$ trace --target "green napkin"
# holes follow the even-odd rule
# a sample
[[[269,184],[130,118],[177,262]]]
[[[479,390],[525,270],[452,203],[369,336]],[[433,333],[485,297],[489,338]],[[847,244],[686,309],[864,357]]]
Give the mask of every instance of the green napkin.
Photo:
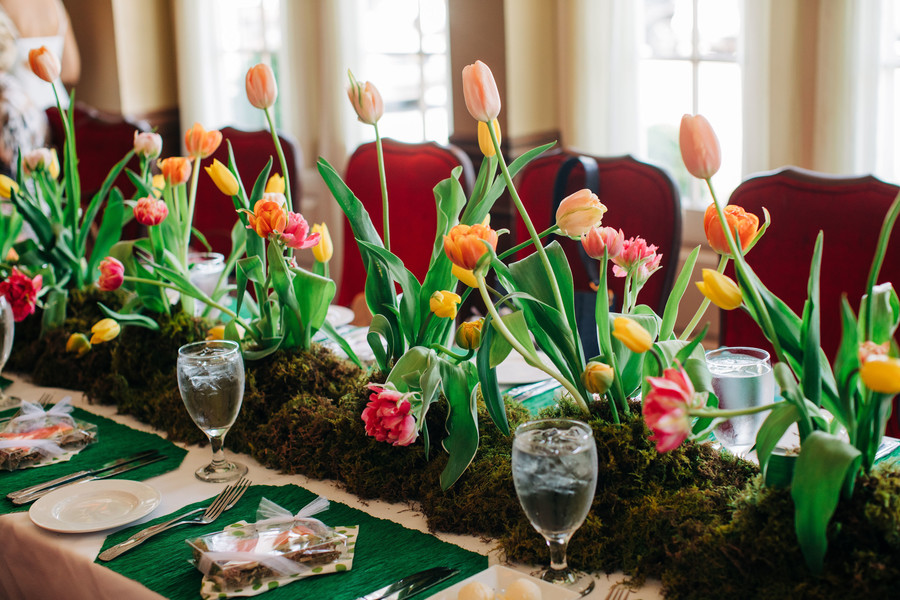
[[[37,468],[31,468],[13,471],[0,471],[0,514],[28,510],[31,505],[16,506],[5,497],[7,493],[46,481],[53,480],[69,473],[96,468],[112,460],[147,450],[158,450],[168,458],[127,472],[112,478],[143,480],[177,469],[188,452],[156,434],[138,431],[109,419],[88,412],[75,407],[71,415],[76,419],[95,424],[97,428],[97,441],[85,447],[69,461]],[[17,408],[0,412],[0,418],[12,416]]]
[[[433,594],[487,568],[487,557],[440,540],[431,535],[409,529],[391,521],[375,518],[362,511],[333,501],[329,509],[314,516],[328,525],[359,524],[352,570],[299,580],[286,586],[274,588],[263,596],[268,600],[303,598],[326,598],[330,600],[352,600],[420,570],[436,566],[445,566],[459,569],[460,574],[427,591]],[[251,486],[236,506],[210,525],[177,527],[153,537],[142,545],[109,562],[99,563],[172,600],[199,598],[202,575],[189,561],[193,555],[184,540],[221,530],[237,520],[255,521],[259,500],[264,497],[295,513],[316,497],[313,493],[294,485],[280,486]],[[120,531],[108,537],[102,549],[121,542],[145,527],[168,520],[191,509],[208,505],[213,496],[211,486],[211,499],[190,505],[170,515]]]

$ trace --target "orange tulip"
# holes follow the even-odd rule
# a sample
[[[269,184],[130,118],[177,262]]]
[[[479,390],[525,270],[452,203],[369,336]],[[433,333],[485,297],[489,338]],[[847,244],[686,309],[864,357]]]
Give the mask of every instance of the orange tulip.
[[[52,83],[59,78],[61,69],[59,60],[45,45],[39,48],[30,50],[28,58],[30,67],[36,76],[48,82]]]
[[[475,268],[480,258],[488,251],[482,240],[486,241],[491,248],[496,249],[498,238],[497,232],[486,225],[478,224],[472,226],[460,224],[453,227],[443,239],[444,250],[451,262],[462,269],[471,270]]]
[[[746,249],[758,232],[759,218],[754,214],[745,212],[742,207],[735,205],[727,205],[723,210],[729,229],[733,234],[737,228],[738,239],[736,239],[742,249]],[[714,202],[707,209],[704,216],[704,228],[707,239],[712,249],[719,254],[727,255],[731,254],[727,239],[719,220]]]
[[[191,174],[191,166],[190,159],[183,157],[170,157],[170,158],[159,160],[157,163],[166,181],[170,185],[175,185],[187,182]]]
[[[222,142],[222,135],[220,131],[216,130],[205,130],[199,123],[195,123],[187,132],[185,136],[185,145],[191,158],[198,158],[203,159],[213,154]]]
[[[382,97],[376,87],[370,82],[358,82],[350,72],[351,85],[348,89],[348,96],[358,116],[358,120],[366,124],[375,125],[379,119],[383,116],[384,108]]]
[[[261,109],[266,109],[274,105],[278,92],[274,74],[271,68],[267,64],[260,63],[248,70],[245,82],[246,92],[249,102],[255,107]]]
[[[687,114],[682,117],[679,136],[679,142],[683,161],[688,171],[694,176],[700,179],[709,179],[718,171],[721,165],[721,153],[719,143],[716,135],[706,118],[701,115],[692,116]]]
[[[249,221],[248,229],[253,229],[261,238],[266,238],[273,233],[279,233],[283,231],[287,224],[287,218],[281,205],[274,201],[262,199],[256,202],[253,212],[245,211],[248,215]]]
[[[498,89],[490,68],[478,59],[474,64],[464,67],[462,73],[464,98],[466,106],[471,115],[478,121],[487,122],[491,121],[497,117],[501,108],[501,102]]]

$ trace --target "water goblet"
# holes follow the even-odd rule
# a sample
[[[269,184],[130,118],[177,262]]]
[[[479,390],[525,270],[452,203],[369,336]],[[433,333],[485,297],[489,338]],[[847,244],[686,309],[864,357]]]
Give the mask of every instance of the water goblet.
[[[11,352],[14,336],[14,316],[10,305],[4,296],[0,296],[0,374],[8,359]],[[0,408],[6,408],[12,405],[13,399],[0,390]]]
[[[551,560],[550,568],[540,574],[541,579],[580,592],[594,582],[591,575],[569,568],[566,561],[567,545],[572,535],[581,525],[589,512],[595,492],[598,474],[597,450],[591,428],[583,422],[563,419],[545,419],[525,423],[517,427],[513,441],[512,460],[513,481],[520,504],[532,525],[545,539],[550,550]]]
[[[774,403],[775,383],[769,355],[765,350],[747,347],[723,347],[706,353],[707,364],[712,377],[713,392],[717,395],[720,409],[727,410],[751,408]],[[755,444],[756,436],[768,413],[764,411],[752,414],[732,417],[720,423],[714,430],[716,438],[730,453],[744,457]]]
[[[247,473],[247,467],[241,463],[226,461],[223,448],[225,436],[237,417],[242,401],[245,377],[242,357],[239,345],[232,341],[217,340],[198,342],[182,346],[179,350],[177,364],[177,374],[179,389],[186,408],[194,422],[209,438],[214,458],[211,463],[198,469],[194,474],[199,480],[216,483],[235,480]]]

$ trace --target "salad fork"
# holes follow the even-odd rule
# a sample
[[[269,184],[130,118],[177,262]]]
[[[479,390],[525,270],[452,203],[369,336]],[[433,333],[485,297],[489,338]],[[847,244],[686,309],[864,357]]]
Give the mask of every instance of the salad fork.
[[[247,479],[243,478],[234,484],[227,486],[213,501],[208,507],[201,507],[178,516],[169,521],[146,528],[138,532],[126,540],[104,551],[97,557],[101,560],[108,561],[139,545],[151,537],[161,532],[183,524],[204,525],[212,523],[225,511],[233,507],[252,483]],[[189,519],[184,518],[203,511],[202,515]]]

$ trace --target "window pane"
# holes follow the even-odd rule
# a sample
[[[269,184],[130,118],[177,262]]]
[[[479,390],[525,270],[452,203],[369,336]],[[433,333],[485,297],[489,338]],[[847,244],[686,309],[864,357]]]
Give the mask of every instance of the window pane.
[[[737,0],[698,0],[698,50],[702,59],[713,59],[734,61],[737,57],[737,43],[740,27],[739,9]]]
[[[360,23],[365,51],[375,53],[418,53],[420,49],[420,42],[418,30],[418,0],[364,0]]]
[[[448,54],[448,25],[446,0],[420,0],[420,23],[422,35],[422,51],[429,54]]]
[[[704,115],[709,121],[716,133],[722,150],[722,166],[715,179],[716,194],[723,201],[727,199],[735,187],[740,183],[742,166],[742,100],[740,67],[735,63],[701,62],[698,73],[699,95],[699,113]],[[706,199],[704,205],[711,200]]]
[[[645,46],[643,50],[644,57],[648,58],[671,57],[690,57],[692,52],[692,32],[693,24],[692,15],[693,11],[692,0],[644,0]]]
[[[424,138],[424,129],[422,113],[417,110],[412,111],[409,110],[405,111],[396,111],[385,114],[379,123],[379,130],[382,136],[389,137],[406,142],[421,142]]]

